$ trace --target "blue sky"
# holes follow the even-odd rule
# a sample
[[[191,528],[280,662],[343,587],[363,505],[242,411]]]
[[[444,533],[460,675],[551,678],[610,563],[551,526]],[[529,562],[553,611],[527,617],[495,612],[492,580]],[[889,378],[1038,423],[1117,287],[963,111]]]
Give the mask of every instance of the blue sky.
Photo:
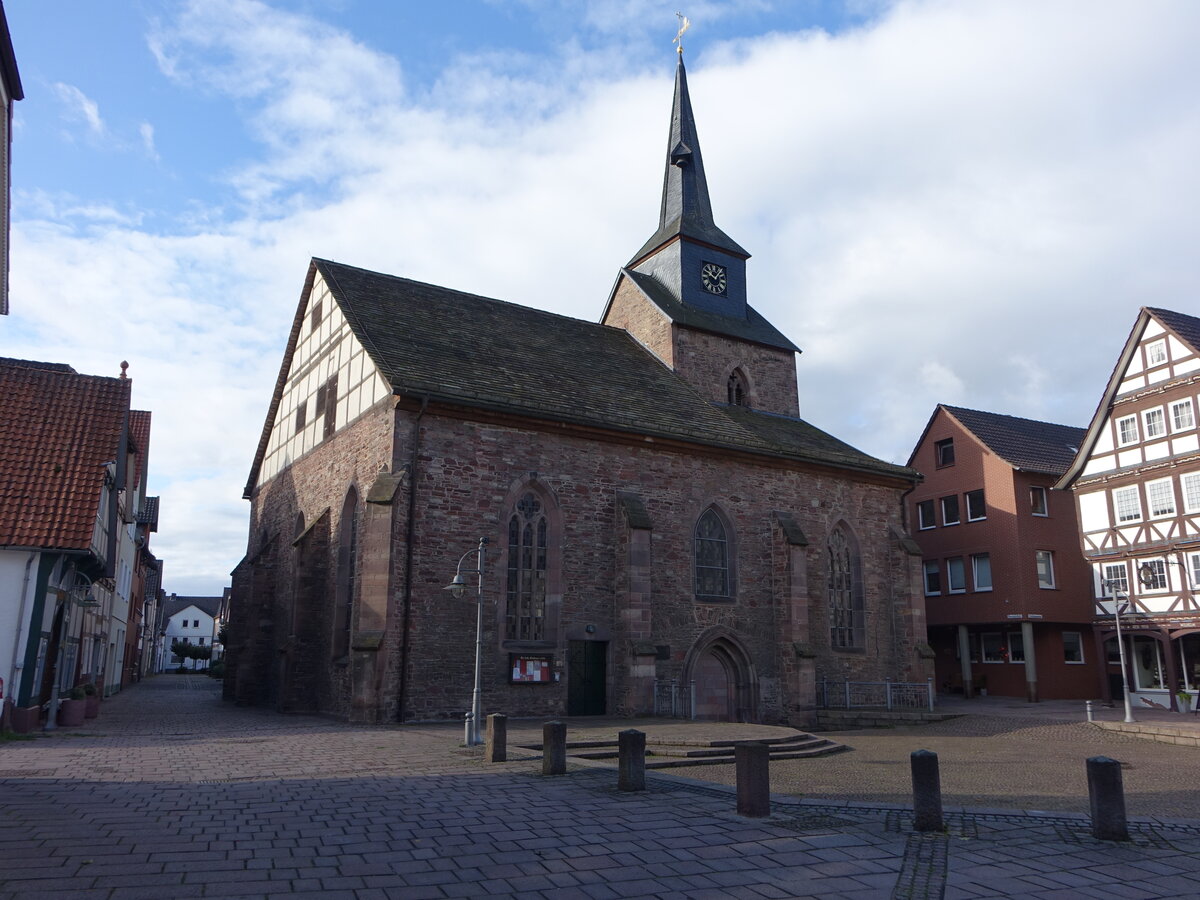
[[[617,269],[655,228],[670,100],[676,5],[642,0],[465,0],[461,2],[207,0],[7,0],[6,9],[27,98],[15,108],[12,315],[0,323],[4,354],[72,363],[79,371],[115,375],[128,358],[136,405],[154,411],[150,489],[164,497],[155,551],[166,559],[166,588],[181,593],[217,592],[245,548],[248,503],[240,498],[309,257],[316,255],[595,320]],[[750,251],[750,302],[805,350],[798,365],[802,415],[865,451],[903,463],[937,401],[1083,426],[1141,304],[1196,312],[1200,152],[1200,6],[1186,0],[1080,6],[1072,0],[856,1],[704,0],[689,5],[686,60],[718,225]]]

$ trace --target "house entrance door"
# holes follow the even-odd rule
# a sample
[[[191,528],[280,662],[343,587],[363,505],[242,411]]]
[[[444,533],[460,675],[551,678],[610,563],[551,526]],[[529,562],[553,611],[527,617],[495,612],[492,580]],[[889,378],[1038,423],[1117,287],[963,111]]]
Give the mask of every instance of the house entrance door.
[[[567,715],[604,715],[606,711],[606,668],[607,642],[597,641],[568,641],[568,692]]]

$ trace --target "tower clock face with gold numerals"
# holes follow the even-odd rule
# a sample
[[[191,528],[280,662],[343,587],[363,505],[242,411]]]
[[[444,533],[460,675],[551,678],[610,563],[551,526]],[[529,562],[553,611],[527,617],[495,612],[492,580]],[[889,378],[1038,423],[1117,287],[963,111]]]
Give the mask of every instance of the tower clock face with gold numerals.
[[[717,263],[704,262],[701,267],[700,275],[702,286],[709,292],[716,295],[722,295],[726,293],[727,285],[726,269]]]

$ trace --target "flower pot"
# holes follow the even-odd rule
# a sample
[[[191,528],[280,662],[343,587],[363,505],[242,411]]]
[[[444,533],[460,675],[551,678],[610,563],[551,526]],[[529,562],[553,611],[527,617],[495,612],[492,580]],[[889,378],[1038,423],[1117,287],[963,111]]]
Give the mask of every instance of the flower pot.
[[[14,707],[12,714],[12,728],[15,733],[24,734],[33,732],[39,727],[41,709],[39,705],[30,707]]]
[[[85,718],[90,719],[97,718],[100,710],[101,700],[101,696],[97,693],[85,697]]]
[[[63,699],[61,703],[58,715],[58,725],[62,727],[78,727],[84,724],[86,708],[86,700]]]

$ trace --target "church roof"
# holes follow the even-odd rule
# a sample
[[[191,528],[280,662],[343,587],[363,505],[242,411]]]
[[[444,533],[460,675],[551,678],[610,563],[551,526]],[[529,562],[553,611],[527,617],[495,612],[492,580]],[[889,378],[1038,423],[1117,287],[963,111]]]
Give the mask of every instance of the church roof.
[[[1016,469],[1060,476],[1069,467],[1085,435],[1085,429],[1002,414],[950,406],[943,404],[939,406],[949,413],[999,457]]]
[[[702,331],[739,338],[767,346],[797,353],[802,352],[791,341],[748,304],[746,306],[747,318],[718,314],[681,302],[655,278],[649,274],[626,268],[621,270],[622,274],[628,277],[640,288],[644,295],[675,323]]]
[[[358,340],[396,393],[476,408],[796,460],[908,479],[915,476],[912,470],[881,461],[860,452],[803,421],[714,404],[643,348],[624,330],[316,258],[312,265],[320,272]],[[258,459],[250,483],[255,482]]]
[[[691,105],[683,60],[680,54],[677,68],[659,225],[656,231],[630,261],[631,267],[659,247],[680,236],[691,238],[743,258],[748,258],[749,254],[719,228],[714,222],[696,127]]]

